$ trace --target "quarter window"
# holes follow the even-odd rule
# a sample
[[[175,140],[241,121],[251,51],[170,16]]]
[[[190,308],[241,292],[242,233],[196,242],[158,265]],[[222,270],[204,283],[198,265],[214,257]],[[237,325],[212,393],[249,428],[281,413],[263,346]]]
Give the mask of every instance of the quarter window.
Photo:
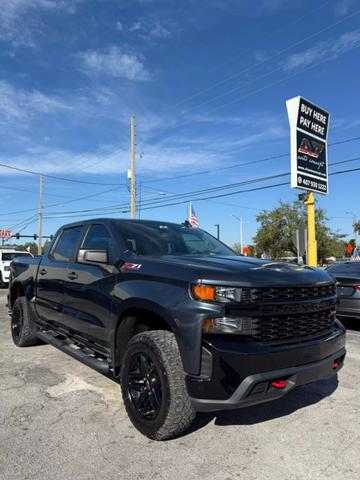
[[[59,239],[56,244],[54,251],[52,253],[53,259],[60,261],[69,261],[73,260],[83,228],[82,226],[81,226],[64,229]]]

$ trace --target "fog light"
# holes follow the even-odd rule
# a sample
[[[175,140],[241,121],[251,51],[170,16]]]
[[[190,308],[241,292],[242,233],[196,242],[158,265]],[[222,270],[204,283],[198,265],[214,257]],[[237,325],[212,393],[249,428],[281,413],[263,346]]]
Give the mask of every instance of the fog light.
[[[233,318],[231,317],[218,317],[220,318],[208,319],[204,320],[202,326],[202,331],[205,333],[231,334],[249,334],[249,324],[250,318],[244,317]]]

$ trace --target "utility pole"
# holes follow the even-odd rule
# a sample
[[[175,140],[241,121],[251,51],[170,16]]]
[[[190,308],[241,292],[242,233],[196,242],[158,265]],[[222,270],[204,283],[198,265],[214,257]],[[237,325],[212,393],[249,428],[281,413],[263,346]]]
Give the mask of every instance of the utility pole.
[[[220,225],[218,224],[213,225],[217,228],[217,239],[220,240]]]
[[[135,119],[134,115],[131,115],[130,123],[131,127],[131,153],[130,176],[130,215],[131,219],[135,219],[136,215],[136,194],[135,161]]]
[[[308,266],[315,267],[317,266],[317,246],[315,226],[315,200],[314,193],[310,192],[305,202],[304,202],[307,207],[307,223],[308,227],[307,254],[307,262]]]
[[[39,203],[38,224],[38,255],[42,255],[42,222],[43,212],[42,214],[43,206],[43,177],[44,176],[40,175],[40,193]]]

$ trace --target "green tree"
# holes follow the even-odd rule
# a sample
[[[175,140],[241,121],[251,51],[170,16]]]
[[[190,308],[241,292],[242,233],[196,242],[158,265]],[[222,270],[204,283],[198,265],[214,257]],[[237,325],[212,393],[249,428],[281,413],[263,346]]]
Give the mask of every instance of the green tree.
[[[286,202],[280,202],[279,206],[270,211],[265,210],[258,215],[256,219],[260,226],[254,238],[256,250],[258,254],[265,252],[272,258],[279,258],[290,254],[295,255],[297,254],[293,238],[300,223],[306,224],[306,208],[301,201],[296,201],[292,203]],[[328,227],[326,213],[322,208],[316,208],[316,232],[318,252],[318,262],[323,263],[326,258],[332,256],[344,256],[346,244],[343,239],[345,235],[338,232],[334,232]]]
[[[30,246],[30,253],[34,254],[32,255],[37,255],[37,244],[34,242],[26,242],[25,244],[21,244],[16,246],[16,250],[23,251],[29,251],[28,249]]]
[[[359,221],[355,223],[354,226],[354,231],[355,231],[360,234],[360,221]]]

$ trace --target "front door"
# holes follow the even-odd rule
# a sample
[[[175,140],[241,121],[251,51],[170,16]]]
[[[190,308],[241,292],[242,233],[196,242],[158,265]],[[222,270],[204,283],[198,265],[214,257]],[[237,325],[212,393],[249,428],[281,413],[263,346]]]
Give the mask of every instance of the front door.
[[[108,344],[111,325],[114,321],[112,317],[112,291],[116,282],[116,274],[112,266],[114,259],[115,242],[107,228],[101,224],[93,224],[89,227],[80,249],[93,250],[106,250],[108,254],[108,265],[86,264],[75,261],[69,263],[65,282],[64,323],[70,328],[75,330],[82,336],[90,340],[104,344]]]
[[[58,324],[63,324],[64,288],[69,262],[72,261],[76,251],[83,232],[83,225],[63,229],[59,234],[51,251],[43,256],[39,268],[37,280],[37,286],[35,308],[41,323],[45,323],[50,322]]]

